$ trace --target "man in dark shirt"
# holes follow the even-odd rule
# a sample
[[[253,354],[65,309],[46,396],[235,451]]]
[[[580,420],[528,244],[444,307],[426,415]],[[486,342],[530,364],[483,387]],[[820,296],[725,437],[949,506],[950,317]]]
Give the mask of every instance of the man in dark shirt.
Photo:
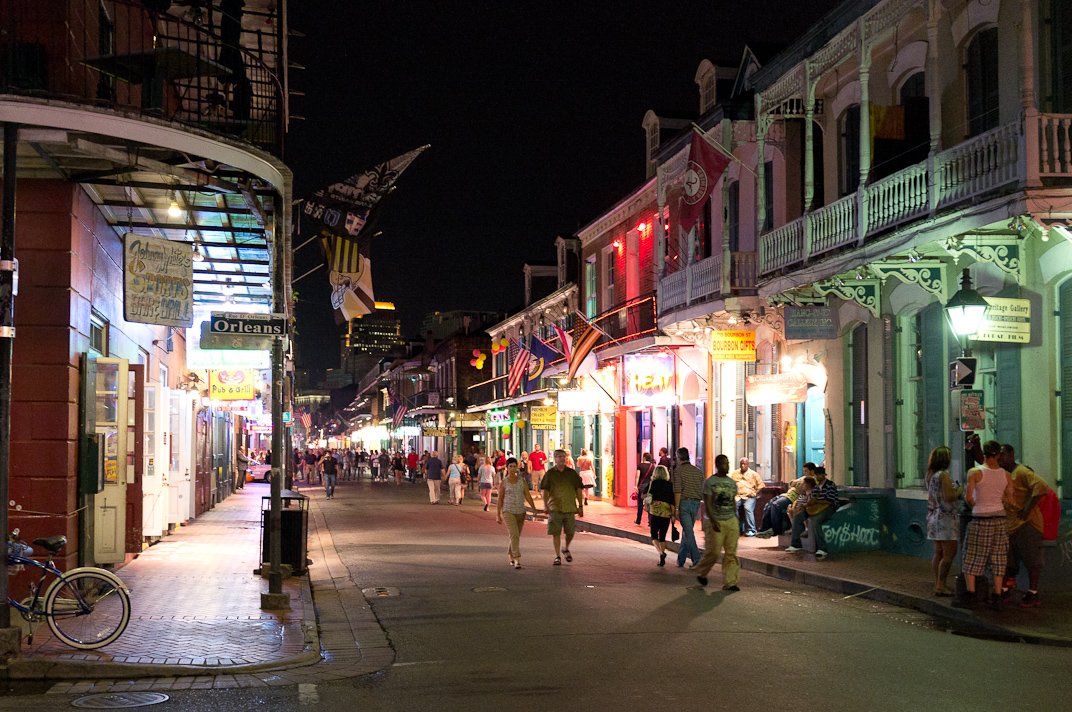
[[[426,479],[429,489],[430,501],[433,505],[439,502],[440,496],[443,465],[442,461],[438,457],[438,451],[433,451],[425,464]]]
[[[478,458],[475,447],[470,450],[470,453],[463,458],[463,463],[467,467],[469,475],[469,489],[472,489],[474,485],[474,480],[476,479]]]
[[[333,498],[337,477],[339,463],[332,450],[328,450],[319,463],[321,467],[327,500]]]
[[[801,538],[806,522],[811,518],[810,528],[815,539],[817,559],[824,559],[827,555],[827,545],[822,527],[835,513],[839,504],[836,484],[827,478],[825,467],[820,466],[815,468],[814,475],[817,484],[809,497],[804,509],[797,512],[793,519],[792,538],[790,546],[784,550],[791,553],[802,550]]]
[[[559,449],[554,452],[555,467],[547,471],[540,485],[546,512],[548,516],[547,527],[548,534],[552,536],[556,556],[552,564],[561,566],[561,558],[564,554],[567,563],[572,561],[572,556],[569,548],[575,532],[575,516],[583,516],[584,487],[578,472],[566,465],[567,455],[565,450]],[[561,533],[564,528],[566,532],[565,548],[560,548]]]

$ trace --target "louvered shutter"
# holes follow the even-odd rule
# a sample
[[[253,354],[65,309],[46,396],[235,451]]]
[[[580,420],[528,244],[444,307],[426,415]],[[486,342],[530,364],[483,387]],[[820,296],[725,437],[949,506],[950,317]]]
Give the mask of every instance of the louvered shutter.
[[[1072,466],[1072,280],[1064,282],[1060,290],[1060,316],[1061,402],[1062,466],[1062,480]],[[1062,487],[1063,492],[1066,496],[1068,490]]]
[[[996,413],[997,421],[995,431],[996,439],[1005,444],[1009,444],[1015,447],[1017,453],[1021,453],[1022,396],[1021,383],[1021,348],[1018,344],[1002,345],[995,348],[995,371]]]
[[[945,317],[940,303],[934,303],[923,309],[920,315],[920,339],[922,346],[921,414],[923,439],[920,444],[917,471],[921,473],[925,471],[930,452],[936,447],[945,444],[945,425],[944,404],[948,393],[947,374],[947,366],[944,349]]]

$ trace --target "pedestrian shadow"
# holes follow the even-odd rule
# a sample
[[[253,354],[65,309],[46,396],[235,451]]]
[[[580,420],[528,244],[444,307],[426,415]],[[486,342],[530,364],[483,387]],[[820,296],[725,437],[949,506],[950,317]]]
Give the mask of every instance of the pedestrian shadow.
[[[685,631],[694,620],[716,609],[732,593],[719,589],[711,591],[697,585],[692,585],[682,595],[650,611],[643,617],[631,623],[619,632],[637,633],[646,632]]]

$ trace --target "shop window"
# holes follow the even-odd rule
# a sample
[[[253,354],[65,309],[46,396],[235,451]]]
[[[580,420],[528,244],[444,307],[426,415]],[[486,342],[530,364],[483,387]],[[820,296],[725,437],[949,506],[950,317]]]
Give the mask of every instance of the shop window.
[[[90,332],[89,347],[99,355],[104,356],[108,356],[109,338],[109,323],[98,312],[92,311],[90,319]]]
[[[968,136],[976,136],[998,126],[999,118],[999,98],[998,29],[994,27],[978,32],[968,45],[967,53],[966,72],[968,101]]]

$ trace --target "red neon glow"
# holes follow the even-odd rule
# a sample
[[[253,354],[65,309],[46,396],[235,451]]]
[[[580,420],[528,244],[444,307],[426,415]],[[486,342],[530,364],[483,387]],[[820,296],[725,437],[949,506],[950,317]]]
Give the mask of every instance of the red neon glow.
[[[646,222],[642,222],[637,225],[637,230],[642,233],[647,232],[648,228],[648,224]]]
[[[617,239],[613,241],[612,245],[616,248],[620,248],[621,246],[621,239]]]

